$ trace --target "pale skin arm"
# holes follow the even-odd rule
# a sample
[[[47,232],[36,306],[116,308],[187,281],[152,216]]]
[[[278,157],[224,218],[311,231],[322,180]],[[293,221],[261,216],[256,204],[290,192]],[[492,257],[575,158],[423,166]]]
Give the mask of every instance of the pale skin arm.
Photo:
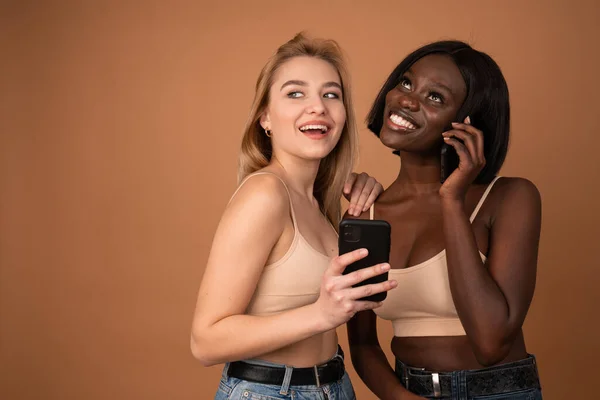
[[[226,209],[217,229],[200,289],[192,329],[191,346],[194,356],[207,366],[230,361],[256,357],[332,329],[344,323],[358,311],[375,308],[379,303],[358,301],[358,298],[392,288],[391,282],[352,288],[354,284],[388,270],[390,265],[380,265],[342,276],[343,269],[349,264],[366,255],[358,251],[334,258],[323,278],[319,300],[313,304],[270,316],[252,316],[244,314],[271,251],[279,239],[290,218],[289,200],[282,184],[277,178],[266,175],[252,178],[240,190]]]

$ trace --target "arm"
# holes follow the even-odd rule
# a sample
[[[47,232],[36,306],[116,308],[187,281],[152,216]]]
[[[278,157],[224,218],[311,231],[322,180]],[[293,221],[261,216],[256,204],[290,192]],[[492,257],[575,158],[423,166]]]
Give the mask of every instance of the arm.
[[[443,224],[451,292],[459,316],[478,360],[483,365],[493,365],[505,358],[510,350],[515,339],[521,329],[533,296],[536,278],[538,248],[541,226],[541,199],[537,188],[530,182],[524,179],[512,179],[497,183],[501,201],[491,220],[489,255],[485,267],[480,258],[472,226],[464,210],[464,195],[466,189],[485,164],[483,156],[483,137],[480,131],[471,126],[467,124],[455,124],[455,130],[445,133],[446,141],[456,149],[460,159],[459,167],[444,184],[440,190],[442,206]],[[453,136],[463,139],[464,145],[452,138]]]
[[[357,313],[347,324],[352,363],[359,376],[367,386],[379,399],[388,400],[412,400],[423,399],[422,397],[414,395],[404,388],[401,384],[393,369],[389,364],[387,358],[380,345],[378,340],[376,323],[377,317],[372,310]]]
[[[424,399],[411,393],[402,386],[379,343],[377,332],[377,315],[371,310],[359,312],[347,322],[347,329],[352,363],[359,376],[367,386],[379,399],[388,400],[413,400]],[[369,219],[369,213],[363,213],[357,219]],[[352,218],[348,212],[344,215],[344,219]]]
[[[334,328],[348,320],[356,311],[376,307],[376,303],[355,300],[367,294],[389,289],[389,284],[367,285],[360,288],[351,288],[352,285],[382,272],[381,266],[377,266],[355,273],[342,276],[343,269],[349,264],[365,256],[358,251],[334,259],[324,276],[319,299],[316,303],[270,316],[252,316],[244,314],[270,253],[284,230],[290,212],[288,198],[284,188],[277,178],[266,175],[253,178],[242,187],[227,208],[217,229],[200,289],[192,329],[191,346],[193,354],[206,366],[224,362],[254,357],[283,347]]]
[[[541,226],[541,201],[539,193],[532,183],[523,179],[519,179],[504,183],[502,201],[492,223],[490,234],[489,258],[485,267],[480,257],[472,227],[461,203],[447,199],[443,201],[443,220],[450,286],[459,317],[472,344],[475,354],[482,365],[492,365],[504,359],[509,352],[515,338],[521,329],[533,296],[536,278],[538,246]]]

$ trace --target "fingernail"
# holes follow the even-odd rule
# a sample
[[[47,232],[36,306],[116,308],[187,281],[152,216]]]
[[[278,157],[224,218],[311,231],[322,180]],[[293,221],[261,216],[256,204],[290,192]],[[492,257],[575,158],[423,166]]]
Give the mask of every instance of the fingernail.
[[[443,139],[446,141],[452,139],[449,137],[444,137]]]
[[[390,269],[390,265],[386,263],[387,264],[382,264],[381,266],[381,270],[384,271],[388,271]]]
[[[392,287],[396,287],[397,285],[397,281],[393,280],[391,281],[390,282],[390,283]]]
[[[456,126],[461,125],[457,122],[452,122],[452,126]]]
[[[465,123],[469,124],[471,123],[470,118],[470,116],[467,116],[465,120]]]
[[[364,255],[368,254],[368,250],[366,249],[361,249],[359,253],[360,255]]]

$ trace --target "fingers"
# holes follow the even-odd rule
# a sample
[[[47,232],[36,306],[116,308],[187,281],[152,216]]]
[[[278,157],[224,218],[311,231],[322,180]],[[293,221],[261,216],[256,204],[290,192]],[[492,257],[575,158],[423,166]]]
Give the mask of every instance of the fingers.
[[[451,130],[453,131],[443,132],[444,139],[447,143],[451,144],[452,143],[446,139],[453,138],[458,138],[463,142],[461,143],[457,140],[458,143],[465,148],[469,155],[468,160],[463,161],[473,160],[474,164],[478,164],[478,158],[476,145],[474,142],[472,135],[463,131],[457,130]]]
[[[374,203],[379,196],[384,190],[383,186],[378,182],[376,182],[374,187],[366,201],[362,209],[362,212],[367,211]]]
[[[352,188],[349,202],[350,202],[348,209],[348,213],[355,216],[360,215],[360,211],[361,212],[357,205],[361,196],[365,189],[366,184],[367,186],[369,176],[365,173],[362,173],[357,176]],[[359,214],[356,214],[358,210]]]
[[[374,284],[365,285],[354,288],[347,289],[346,293],[346,297],[352,300],[356,300],[367,297],[372,295],[391,290],[397,286],[397,282],[394,280],[388,280],[383,282]]]
[[[358,216],[369,207],[365,208],[368,200],[375,189],[377,182],[374,178],[368,177],[365,183],[361,192],[358,196],[358,198],[353,208],[353,215]],[[374,197],[377,198],[377,195]]]
[[[473,137],[476,148],[477,149],[475,153],[480,160],[485,160],[484,149],[484,140],[482,131],[474,127],[470,123],[470,117],[465,118],[465,123],[454,123],[452,124],[455,129],[459,129],[464,131],[468,133]]]
[[[357,178],[357,174],[353,172],[350,175],[346,181],[343,190],[344,197],[348,200],[350,200],[350,194],[353,186]]]
[[[470,165],[472,162],[471,157],[465,145],[458,140],[450,136],[446,137],[445,135],[444,139],[445,143],[451,145],[456,151],[459,157],[461,165],[465,163]]]
[[[369,250],[365,249],[358,249],[351,252],[346,253],[334,258],[330,264],[330,266],[325,274],[329,273],[333,275],[341,275],[347,266],[367,256]]]
[[[382,274],[390,270],[390,265],[386,263],[360,269],[349,274],[345,275],[341,281],[345,287],[350,287],[371,278]]]

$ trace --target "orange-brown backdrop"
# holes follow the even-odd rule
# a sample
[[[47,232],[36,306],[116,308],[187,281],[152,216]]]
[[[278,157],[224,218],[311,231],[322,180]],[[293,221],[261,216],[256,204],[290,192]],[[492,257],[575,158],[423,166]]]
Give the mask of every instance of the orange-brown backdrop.
[[[220,376],[220,367],[202,368],[189,352],[189,332],[196,293],[219,216],[234,188],[238,146],[259,70],[275,48],[301,30],[338,40],[348,54],[358,117],[362,120],[383,79],[410,50],[431,40],[460,38],[491,54],[502,67],[510,87],[513,113],[512,143],[503,174],[526,176],[537,184],[543,196],[543,221],[537,290],[525,327],[528,349],[537,354],[546,400],[593,398],[598,382],[598,251],[599,227],[597,150],[600,145],[599,29],[596,24],[600,9],[595,1],[410,2],[402,1],[207,1],[87,1],[2,1],[0,13],[0,398],[8,400],[211,399]],[[398,161],[361,125],[361,161],[358,168],[389,184],[397,173]],[[348,364],[359,399],[374,399]],[[387,346],[392,329],[381,323],[382,342]],[[347,349],[346,328],[339,329],[342,344]]]

